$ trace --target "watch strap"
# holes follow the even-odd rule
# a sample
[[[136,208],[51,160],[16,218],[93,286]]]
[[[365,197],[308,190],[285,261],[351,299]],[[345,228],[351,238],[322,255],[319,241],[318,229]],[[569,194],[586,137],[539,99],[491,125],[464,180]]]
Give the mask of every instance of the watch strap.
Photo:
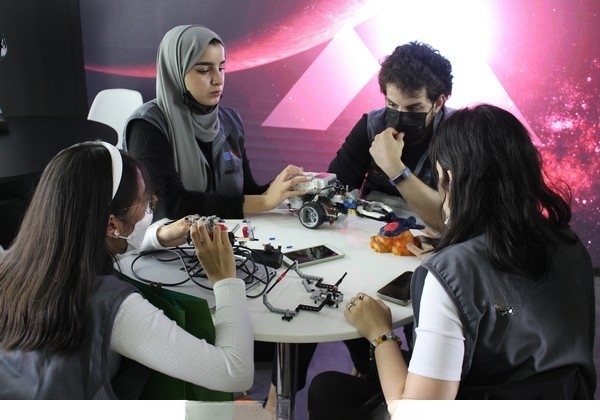
[[[411,171],[408,167],[404,167],[406,168],[398,175],[390,179],[389,180],[390,183],[395,186],[403,181],[407,179],[412,172]]]

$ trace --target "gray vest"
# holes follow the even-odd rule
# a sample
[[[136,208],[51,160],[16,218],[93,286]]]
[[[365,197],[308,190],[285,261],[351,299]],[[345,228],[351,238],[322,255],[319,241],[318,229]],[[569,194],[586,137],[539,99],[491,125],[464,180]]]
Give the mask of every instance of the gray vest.
[[[597,383],[593,358],[595,314],[593,271],[589,254],[570,230],[558,233],[548,233],[548,241],[555,244],[553,267],[547,276],[538,282],[493,268],[485,252],[485,240],[483,236],[448,247],[433,255],[414,272],[411,286],[415,325],[419,323],[419,305],[425,277],[428,271],[434,275],[457,306],[464,327],[465,347],[459,398],[524,399],[592,398]]]
[[[218,114],[220,124],[218,133],[212,144],[212,169],[211,175],[214,179],[214,190],[210,191],[215,193],[242,197],[244,184],[243,163],[242,157],[245,146],[245,138],[243,125],[240,115],[235,109],[219,105]],[[127,122],[123,139],[123,149],[128,151],[128,127],[130,122],[136,119],[142,119],[152,124],[164,133],[165,137],[169,139],[169,124],[157,103],[156,98],[140,106],[130,117]]]
[[[0,399],[130,399],[138,397],[146,380],[147,370],[144,366],[123,357],[118,374],[112,380],[109,370],[110,343],[114,319],[121,304],[128,295],[137,291],[135,287],[113,276],[99,276],[95,284],[95,288],[89,309],[88,327],[82,344],[75,352],[67,356],[47,355],[43,349],[30,352],[14,351],[9,352],[0,350]]]

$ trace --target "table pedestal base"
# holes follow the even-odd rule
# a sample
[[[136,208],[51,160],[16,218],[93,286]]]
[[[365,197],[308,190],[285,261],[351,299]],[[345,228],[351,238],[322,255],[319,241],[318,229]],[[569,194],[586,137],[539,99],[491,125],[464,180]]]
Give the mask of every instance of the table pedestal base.
[[[276,386],[277,392],[277,397],[276,418],[279,420],[293,420],[294,416],[294,408],[297,383],[296,373],[297,371],[297,353],[298,345],[295,343],[277,343],[277,350],[276,354],[277,360],[277,382]]]

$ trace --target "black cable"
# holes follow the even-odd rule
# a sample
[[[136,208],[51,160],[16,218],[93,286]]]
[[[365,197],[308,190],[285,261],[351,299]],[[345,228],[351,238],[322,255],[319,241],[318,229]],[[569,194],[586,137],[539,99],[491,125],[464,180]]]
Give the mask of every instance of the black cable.
[[[208,278],[201,273],[204,271],[195,254],[187,253],[194,247],[176,247],[144,251],[134,258],[131,263],[131,271],[135,278],[145,283],[158,287],[166,286],[171,287],[179,286],[190,281],[202,288],[209,291],[213,291],[213,288],[205,285],[196,280],[196,277]],[[236,272],[240,271],[246,275],[244,280],[247,290],[259,283],[263,283],[264,286],[258,294],[254,295],[245,294],[247,298],[252,299],[257,298],[263,295],[271,279],[275,277],[264,263],[260,255],[256,250],[240,245],[234,245],[234,254],[243,259],[236,259]],[[168,283],[157,282],[143,277],[137,273],[134,267],[137,261],[143,256],[150,256],[157,261],[162,262],[171,262],[179,260],[187,276],[186,279],[178,282]],[[258,257],[264,270],[264,279],[257,275],[260,270],[253,257]],[[171,258],[160,257],[160,253],[173,253],[175,256]]]
[[[174,249],[169,248],[165,248],[165,249],[145,251],[141,252],[138,256],[136,256],[132,262],[130,267],[133,274],[137,279],[145,283],[158,287],[167,286],[169,287],[178,286],[185,283],[189,281],[191,277],[179,282],[173,283],[165,283],[153,281],[147,279],[141,276],[135,271],[134,266],[135,262],[142,257],[149,255],[153,255],[162,252],[169,252],[174,253],[178,257],[171,260],[172,261],[179,259],[184,267],[186,267],[185,262],[180,254]],[[187,273],[187,267],[186,270]]]
[[[254,299],[262,296],[265,292],[271,280],[276,275],[271,276],[267,266],[264,263],[260,254],[256,252],[256,250],[241,245],[237,245],[236,248],[240,251],[244,252],[249,253],[249,259],[254,263],[254,257],[258,257],[259,263],[261,263],[264,269],[266,279],[264,280],[258,277],[256,278],[259,283],[264,283],[264,287],[262,289],[258,294],[254,295],[250,295],[246,294],[247,298]]]
[[[273,284],[266,292],[267,294],[284,278],[290,270],[291,269],[296,265],[296,261],[295,263],[289,266],[288,267],[277,279]]]

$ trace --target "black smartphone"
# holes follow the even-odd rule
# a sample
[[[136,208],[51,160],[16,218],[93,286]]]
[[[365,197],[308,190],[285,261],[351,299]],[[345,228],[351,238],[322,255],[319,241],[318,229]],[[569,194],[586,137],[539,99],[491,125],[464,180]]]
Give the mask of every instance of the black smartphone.
[[[402,305],[408,305],[411,299],[410,294],[410,285],[413,272],[411,271],[406,271],[395,278],[377,291],[377,296],[382,299]]]

